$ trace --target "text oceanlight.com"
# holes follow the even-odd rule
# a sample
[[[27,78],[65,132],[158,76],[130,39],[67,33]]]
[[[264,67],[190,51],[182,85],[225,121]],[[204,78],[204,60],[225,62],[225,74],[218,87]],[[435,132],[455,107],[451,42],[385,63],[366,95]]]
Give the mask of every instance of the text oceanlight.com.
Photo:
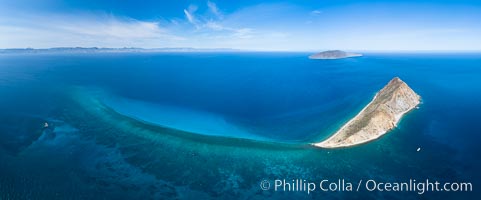
[[[327,179],[319,181],[311,181],[300,179],[287,180],[285,179],[277,179],[272,181],[266,180],[262,180],[259,187],[263,190],[268,190],[288,192],[305,192],[309,194],[312,192],[357,192],[361,191],[378,192],[415,192],[421,195],[427,192],[471,192],[473,189],[472,183],[468,182],[440,182],[427,179],[420,181],[413,179],[409,179],[408,181],[400,182],[385,182],[373,180],[361,180],[354,182],[348,181],[344,179],[330,180]]]

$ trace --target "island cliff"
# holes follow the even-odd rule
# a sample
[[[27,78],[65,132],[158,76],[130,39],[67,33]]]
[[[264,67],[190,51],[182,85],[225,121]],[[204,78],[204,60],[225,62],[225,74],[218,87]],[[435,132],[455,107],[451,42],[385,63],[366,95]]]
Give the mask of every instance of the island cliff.
[[[339,130],[333,135],[327,139],[321,142],[312,144],[315,146],[326,148],[333,148],[351,146],[367,142],[378,138],[397,126],[397,124],[402,116],[417,106],[420,102],[420,96],[415,93],[407,84],[397,77],[395,77],[383,88],[376,94],[372,101],[353,118],[349,121]]]
[[[331,51],[326,51],[314,54],[309,56],[310,59],[337,59],[353,57],[358,57],[362,56],[362,54],[346,52],[338,50],[329,50]]]

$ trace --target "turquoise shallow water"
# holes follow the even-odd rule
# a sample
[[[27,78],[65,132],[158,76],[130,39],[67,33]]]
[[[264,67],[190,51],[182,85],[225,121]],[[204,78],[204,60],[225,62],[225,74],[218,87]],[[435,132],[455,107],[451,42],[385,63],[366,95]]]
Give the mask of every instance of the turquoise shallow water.
[[[480,159],[479,141],[481,130],[478,122],[481,117],[481,54],[426,54],[368,54],[361,58],[327,61],[309,60],[303,53],[170,53],[166,54],[8,54],[0,55],[0,154],[0,198],[89,199],[174,198],[187,199],[199,197],[224,199],[305,198],[335,198],[436,199],[441,197],[450,199],[479,197]],[[399,76],[423,97],[423,105],[403,118],[398,128],[376,141],[355,147],[331,150],[313,148],[306,144],[327,137],[359,111],[393,76]],[[285,179],[313,180],[331,179],[397,181],[431,179],[451,182],[455,181],[474,182],[474,192],[433,192],[419,195],[414,192],[317,192],[313,193],[262,191],[259,186],[261,180]],[[43,129],[43,122],[49,122],[50,128]]]

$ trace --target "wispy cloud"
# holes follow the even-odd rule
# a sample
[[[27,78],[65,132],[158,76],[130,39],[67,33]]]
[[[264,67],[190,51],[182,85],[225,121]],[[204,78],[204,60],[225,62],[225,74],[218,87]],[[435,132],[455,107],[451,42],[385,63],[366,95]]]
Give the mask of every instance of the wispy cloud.
[[[195,16],[195,12],[197,11],[198,7],[194,5],[190,4],[188,8],[183,10],[185,15],[185,16],[190,23],[194,25],[197,25],[196,17]]]
[[[215,3],[210,1],[207,1],[207,5],[211,13],[213,13],[216,17],[221,18],[223,18],[223,16],[219,9]]]
[[[75,34],[79,34],[92,36],[107,37],[112,37],[124,39],[160,38],[166,36],[166,31],[160,28],[158,23],[154,22],[146,22],[134,20],[120,20],[111,18],[103,21],[95,21],[67,23],[63,22],[59,24],[54,24],[55,28],[64,30]]]
[[[205,23],[204,26],[208,28],[213,30],[218,31],[226,30],[226,27],[225,27],[214,21],[209,21]]]
[[[238,29],[234,30],[234,32],[233,36],[237,38],[244,39],[248,39],[253,37],[253,30],[249,28],[240,28],[242,29]]]
[[[313,16],[320,16],[323,12],[319,10],[314,10],[310,12],[310,15]]]
[[[187,19],[190,23],[194,24],[194,18],[193,14],[191,14],[188,10],[184,9],[184,13]]]
[[[207,1],[207,5],[208,11],[214,15],[214,17],[210,17],[207,15],[195,15],[195,11],[197,11],[198,7],[194,5],[190,5],[188,9],[184,9],[184,13],[188,22],[194,26],[196,31],[208,36],[209,35],[215,37],[219,34],[226,34],[234,39],[248,39],[253,37],[254,32],[252,28],[242,27],[237,27],[228,25],[227,26],[223,20],[223,16],[216,4],[210,1]],[[206,33],[206,31],[209,32],[211,33]]]
[[[173,41],[180,41],[186,39],[176,35],[161,27],[161,25],[157,22],[142,21],[129,18],[118,18],[111,15],[50,15],[48,16],[23,16],[8,20],[10,24],[0,22],[0,46],[13,47],[13,43],[20,44],[25,44],[24,47],[37,44],[47,47],[56,46],[99,46],[99,44],[106,46],[120,47],[127,46],[144,46],[150,44],[167,44]]]

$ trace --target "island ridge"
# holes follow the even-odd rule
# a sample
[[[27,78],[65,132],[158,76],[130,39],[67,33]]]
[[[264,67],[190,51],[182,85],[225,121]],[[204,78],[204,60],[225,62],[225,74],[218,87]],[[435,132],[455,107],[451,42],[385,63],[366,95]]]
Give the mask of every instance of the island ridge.
[[[349,121],[339,130],[333,135],[327,139],[321,142],[311,144],[317,147],[328,148],[346,147],[363,143],[376,139],[385,134],[390,130],[397,126],[397,124],[403,115],[415,108],[420,102],[420,96],[413,91],[408,85],[399,78],[395,77],[383,88],[376,94],[372,101],[357,114],[354,118]]]
[[[331,50],[329,51],[325,51],[311,55],[310,54],[309,59],[339,59],[353,57],[358,57],[362,56],[362,54],[349,52],[346,52],[338,50]]]

